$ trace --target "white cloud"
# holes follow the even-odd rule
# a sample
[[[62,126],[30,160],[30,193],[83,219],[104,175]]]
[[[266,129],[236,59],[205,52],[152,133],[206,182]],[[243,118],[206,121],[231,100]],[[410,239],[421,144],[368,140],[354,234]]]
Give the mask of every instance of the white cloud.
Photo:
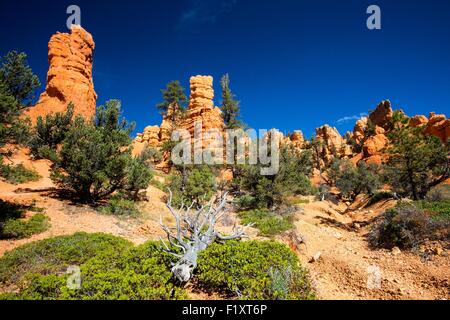
[[[345,124],[352,121],[356,121],[363,117],[367,117],[368,116],[367,113],[361,113],[358,115],[346,116],[337,120],[336,123],[339,125]]]

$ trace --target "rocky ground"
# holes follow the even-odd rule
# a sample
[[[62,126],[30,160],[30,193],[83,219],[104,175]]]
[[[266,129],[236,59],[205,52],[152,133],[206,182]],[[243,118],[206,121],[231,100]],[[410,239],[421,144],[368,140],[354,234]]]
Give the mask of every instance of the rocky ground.
[[[373,250],[369,248],[367,239],[368,223],[387,208],[394,206],[396,202],[390,201],[382,202],[360,211],[355,204],[349,208],[343,203],[335,204],[329,201],[319,202],[311,198],[310,203],[298,207],[295,224],[297,233],[305,239],[306,244],[299,247],[298,253],[303,265],[309,270],[320,299],[450,299],[450,257],[445,250],[426,259],[416,254],[401,251]],[[123,237],[139,245],[150,239],[158,239],[163,234],[159,225],[160,214],[166,224],[173,222],[164,202],[164,193],[157,188],[151,187],[146,191],[150,201],[141,204],[142,218],[120,218],[100,214],[90,207],[77,205],[57,197],[54,191],[54,186],[49,178],[49,164],[45,161],[30,162],[23,150],[14,156],[14,163],[21,163],[38,171],[43,178],[39,181],[16,186],[0,181],[0,199],[19,204],[30,204],[35,202],[37,207],[43,208],[51,221],[51,228],[43,233],[30,238],[16,241],[4,240],[0,241],[0,257],[6,252],[27,243],[60,235],[72,234],[78,231],[91,232],[103,232]],[[216,298],[193,292],[192,295],[201,299]],[[250,238],[256,238],[257,230],[249,230]]]
[[[369,248],[367,240],[368,227],[363,225],[385,209],[395,204],[391,202],[385,202],[363,211],[351,211],[343,215],[343,205],[337,206],[329,202],[313,202],[304,206],[302,212],[298,213],[297,230],[306,240],[306,244],[299,253],[302,263],[309,269],[320,298],[325,299],[450,299],[450,259],[447,252],[432,256],[425,260],[416,254],[394,250],[373,250]],[[377,273],[380,280],[377,287]]]

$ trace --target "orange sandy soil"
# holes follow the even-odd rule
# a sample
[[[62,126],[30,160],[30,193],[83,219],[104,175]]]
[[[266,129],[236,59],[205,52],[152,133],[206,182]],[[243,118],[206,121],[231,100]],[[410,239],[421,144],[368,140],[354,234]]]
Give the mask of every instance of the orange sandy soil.
[[[309,204],[299,206],[295,221],[296,231],[306,239],[306,246],[301,246],[298,252],[301,262],[310,272],[311,277],[320,299],[450,299],[450,258],[445,248],[441,254],[432,256],[424,262],[419,255],[406,252],[395,253],[385,250],[370,250],[366,237],[369,230],[367,223],[386,209],[395,205],[393,201],[382,202],[360,211],[357,203],[348,208],[343,204],[334,204],[328,201],[318,202],[311,198]],[[161,214],[165,223],[173,223],[173,219],[165,206],[163,199],[165,193],[154,187],[147,188],[148,201],[140,204],[143,217],[126,219],[100,214],[88,206],[76,205],[66,200],[58,199],[54,194],[55,187],[49,177],[49,162],[43,160],[37,161],[30,161],[26,150],[20,149],[10,160],[15,164],[22,164],[37,171],[42,177],[39,181],[18,185],[13,185],[0,181],[0,199],[13,203],[28,205],[35,201],[37,207],[43,208],[51,223],[50,229],[43,233],[27,239],[13,241],[7,240],[0,240],[0,257],[5,253],[26,243],[61,235],[69,235],[79,231],[108,233],[125,238],[137,245],[164,235],[159,225],[159,219]],[[381,288],[370,290],[367,285],[369,274],[367,270],[370,266],[378,267],[381,272]],[[210,296],[201,292],[195,292],[188,287],[191,297],[198,299],[219,299],[219,296]],[[232,214],[227,227],[223,227],[224,231],[231,228],[236,215]],[[257,238],[257,230],[251,228],[248,233],[253,240]],[[311,258],[320,251],[321,255],[317,261],[311,262]]]

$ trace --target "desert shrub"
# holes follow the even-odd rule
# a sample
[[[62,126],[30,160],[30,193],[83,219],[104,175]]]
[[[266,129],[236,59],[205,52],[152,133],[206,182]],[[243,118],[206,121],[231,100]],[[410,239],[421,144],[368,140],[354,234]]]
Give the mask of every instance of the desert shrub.
[[[245,242],[233,241],[228,241],[223,244],[215,243],[200,253],[197,274],[197,279],[200,285],[213,291],[219,290],[232,296],[236,296],[242,299],[314,299],[314,294],[309,281],[307,273],[299,264],[298,257],[286,246],[277,242],[267,241],[249,241]],[[277,272],[282,273],[289,269],[292,275],[280,284],[279,278],[273,274]]]
[[[249,195],[244,195],[235,199],[234,203],[238,210],[244,211],[245,210],[249,210],[254,208],[257,207],[258,203],[257,202],[257,198],[254,197]]]
[[[80,265],[99,254],[107,252],[115,253],[119,254],[133,245],[126,240],[109,235],[103,234],[97,234],[77,233],[71,236],[62,236],[31,243],[27,244],[5,254],[0,260],[0,283],[13,283],[19,285],[27,274],[47,274],[65,272],[68,266],[73,265]]]
[[[33,181],[38,181],[41,177],[36,171],[25,168],[22,164],[16,165],[18,166],[6,165],[0,164],[0,176],[4,178],[8,182],[12,184],[21,184]]]
[[[209,166],[203,165],[205,166],[197,166],[190,168],[182,168],[181,171],[174,174],[169,178],[168,188],[173,192],[173,204],[176,206],[180,206],[183,202],[188,205],[193,202],[200,203],[204,203],[210,200],[217,188],[215,178],[212,170]]]
[[[48,229],[49,225],[48,218],[43,214],[43,209],[34,207],[34,204],[30,206],[17,205],[0,200],[0,239],[17,239],[30,237],[31,235],[40,233]],[[38,213],[27,220],[24,219],[26,211],[32,211]]]
[[[138,247],[123,239],[109,235],[78,233],[71,236],[58,237],[28,244],[5,254],[0,260],[0,285],[13,286],[17,292],[0,295],[0,299],[45,300],[49,299],[66,300],[143,300],[166,299],[186,299],[187,295],[183,288],[176,283],[170,270],[174,257],[162,251],[159,242],[150,241]],[[230,241],[223,244],[216,243],[200,254],[196,284],[211,291],[237,295],[243,299],[313,299],[314,295],[306,272],[299,264],[298,258],[289,248],[280,243],[252,241],[248,242]],[[70,289],[67,284],[71,274],[67,273],[69,266],[80,266],[81,283],[79,289]]]
[[[119,216],[124,216],[128,217],[133,216],[135,217],[141,215],[134,201],[123,198],[121,195],[117,195],[110,198],[105,205],[100,206],[96,209],[103,214]]]
[[[338,165],[334,164],[330,169],[333,177],[335,177],[335,185],[340,191],[343,197],[347,198],[354,199],[360,194],[365,193],[372,196],[380,186],[381,184],[380,178],[377,173],[379,167],[373,164],[368,165],[363,161],[359,162],[356,167],[347,160],[338,162]]]
[[[194,168],[189,174],[186,185],[186,196],[193,201],[201,202],[202,199],[207,200],[211,199],[212,196],[216,187],[215,178],[211,170],[208,166],[202,166],[198,168]]]
[[[130,158],[127,167],[126,171],[127,175],[126,182],[123,188],[126,193],[127,193],[129,198],[135,201],[139,201],[139,194],[140,190],[146,189],[150,184],[151,180],[153,179],[153,175],[152,171],[147,163],[147,155],[146,154],[139,157],[134,157]]]
[[[123,239],[99,234],[89,236],[91,241],[76,241],[77,245],[67,247],[65,243],[56,243],[55,250],[63,253],[62,260],[54,260],[55,256],[48,255],[41,257],[43,261],[57,268],[44,272],[38,269],[30,270],[25,276],[25,280],[18,294],[8,294],[0,298],[9,299],[41,300],[50,299],[69,300],[73,299],[82,300],[145,300],[168,299],[183,299],[187,297],[183,289],[175,285],[170,270],[171,256],[161,251],[159,243],[151,241],[138,247],[133,247]],[[70,262],[74,265],[74,260],[66,254],[71,249],[86,250],[81,260],[75,261],[79,265],[82,278],[80,289],[71,289],[67,286],[68,274],[62,274],[68,262],[67,258],[71,258]],[[66,237],[65,241],[70,241],[70,237]],[[114,241],[118,246],[114,248]]]
[[[31,152],[34,157],[38,159],[48,159],[55,162],[57,158],[56,150],[58,145],[59,145],[64,141],[66,134],[69,130],[72,123],[73,113],[74,108],[73,104],[69,104],[67,111],[63,113],[47,114],[44,120],[42,117],[38,117],[34,131],[28,143]]]
[[[182,288],[175,286],[169,264],[173,261],[171,256],[161,251],[159,243],[150,241],[144,245],[131,249],[123,254],[119,259],[110,259],[100,256],[93,258],[81,267],[81,272],[83,279],[81,289],[68,294],[69,298],[95,300],[155,300],[182,299],[187,297]]]
[[[146,147],[142,153],[141,156],[142,158],[150,160],[153,162],[158,163],[164,160],[164,157],[161,151],[155,148],[150,147]]]
[[[289,214],[285,215],[282,215],[262,209],[263,210],[255,210],[240,212],[239,214],[242,224],[249,224],[253,223],[255,227],[259,229],[259,235],[271,237],[277,235],[293,228],[293,216]]]
[[[300,195],[308,195],[313,194],[314,190],[308,177],[312,172],[313,166],[311,150],[307,150],[299,154],[288,148],[282,148],[280,151],[280,166],[279,170],[276,174],[269,176],[261,175],[261,165],[249,165],[237,166],[235,169],[235,176],[233,184],[246,195],[251,197],[255,200],[245,202],[248,209],[269,208],[283,204],[288,197]],[[249,200],[249,197],[243,200]],[[251,203],[252,207],[248,207]]]
[[[43,214],[35,214],[30,218],[26,220],[22,219],[12,219],[8,220],[2,224],[0,222],[0,239],[19,239],[31,237],[32,235],[41,233],[47,230],[50,226],[49,222],[49,218]]]
[[[450,240],[450,219],[435,219],[441,215],[440,213],[427,212],[413,204],[408,204],[400,203],[397,207],[386,211],[383,215],[380,216],[369,234],[370,243],[375,247],[391,248],[395,246],[406,249],[415,248],[427,240]]]
[[[427,201],[423,200],[414,202],[414,205],[419,208],[423,210],[432,214],[432,218],[435,219],[446,219],[450,221],[450,199],[446,199],[448,200],[434,201]]]

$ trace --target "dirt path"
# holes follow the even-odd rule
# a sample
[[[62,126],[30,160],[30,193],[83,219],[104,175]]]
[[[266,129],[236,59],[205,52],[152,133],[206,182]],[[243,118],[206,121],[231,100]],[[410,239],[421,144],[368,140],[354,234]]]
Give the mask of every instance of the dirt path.
[[[355,219],[361,223],[368,220],[386,208],[394,204],[389,203],[379,206],[372,211],[355,211],[351,219],[348,214],[341,216],[342,208],[327,202],[314,202],[304,206],[303,212],[297,214],[298,218],[296,225],[297,231],[307,239],[307,248],[303,249],[300,255],[301,262],[309,269],[320,298],[325,299],[450,299],[450,260],[448,254],[441,256],[434,256],[430,261],[422,262],[420,257],[411,253],[401,252],[396,254],[386,250],[369,250],[365,236],[368,232],[367,227],[351,228]],[[320,251],[321,255],[317,261],[311,263],[310,258]]]

